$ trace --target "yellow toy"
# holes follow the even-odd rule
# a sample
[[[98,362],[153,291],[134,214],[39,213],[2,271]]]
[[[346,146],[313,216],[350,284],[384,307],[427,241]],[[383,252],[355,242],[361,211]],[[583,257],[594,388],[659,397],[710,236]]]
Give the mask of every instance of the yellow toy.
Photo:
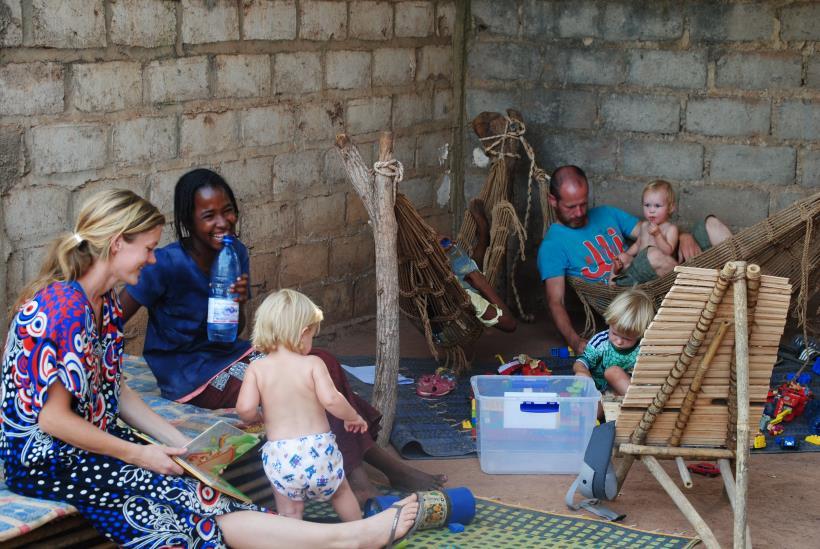
[[[753,445],[755,449],[761,449],[766,447],[767,445],[765,437],[765,435],[761,433],[759,433],[754,437],[754,441]]]
[[[807,442],[811,443],[811,444],[820,446],[820,435],[807,435],[804,440]]]

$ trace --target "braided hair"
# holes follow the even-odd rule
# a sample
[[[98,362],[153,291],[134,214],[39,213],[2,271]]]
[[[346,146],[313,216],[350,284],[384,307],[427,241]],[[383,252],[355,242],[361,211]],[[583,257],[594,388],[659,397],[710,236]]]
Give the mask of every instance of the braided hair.
[[[181,243],[192,233],[194,222],[195,195],[197,191],[203,188],[221,189],[227,194],[238,216],[239,211],[237,202],[231,188],[222,176],[211,170],[203,168],[199,168],[184,174],[177,182],[174,193],[174,226],[176,237]]]

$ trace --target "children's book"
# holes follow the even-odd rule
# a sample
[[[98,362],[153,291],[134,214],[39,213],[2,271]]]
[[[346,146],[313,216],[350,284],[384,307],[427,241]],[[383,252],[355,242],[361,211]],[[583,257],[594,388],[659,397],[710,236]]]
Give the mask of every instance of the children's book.
[[[252,503],[250,498],[220,476],[226,467],[258,444],[260,438],[255,434],[249,433],[220,420],[186,445],[188,453],[183,456],[172,456],[173,460],[179,464],[188,474],[218,491],[247,503]],[[149,443],[156,444],[161,444],[148,435],[132,428],[135,435]]]

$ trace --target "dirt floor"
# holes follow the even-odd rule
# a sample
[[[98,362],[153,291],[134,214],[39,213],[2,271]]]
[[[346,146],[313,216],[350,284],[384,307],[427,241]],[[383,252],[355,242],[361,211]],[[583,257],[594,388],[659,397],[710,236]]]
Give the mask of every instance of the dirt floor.
[[[798,453],[794,454],[755,455],[751,456],[748,512],[754,547],[801,548],[816,546],[820,524],[820,453]],[[591,517],[588,513],[569,511],[562,500],[574,476],[565,475],[489,475],[482,472],[477,458],[447,460],[413,460],[412,465],[427,472],[448,474],[450,486],[467,486],[478,496],[545,511]],[[610,504],[611,508],[627,515],[622,524],[646,530],[695,536],[694,530],[660,486],[641,463],[635,463],[618,499]],[[548,320],[539,317],[534,324],[521,325],[515,334],[506,334],[489,329],[475,347],[477,360],[491,360],[497,352],[506,357],[523,352],[535,356],[548,354],[550,347],[560,345],[557,332]],[[695,486],[686,493],[693,505],[711,527],[722,546],[732,547],[732,516],[729,503],[723,492],[721,479],[693,475]],[[375,320],[321,337],[316,343],[340,356],[375,355]],[[402,318],[400,341],[402,357],[429,357],[423,337]],[[663,462],[667,471],[683,490],[672,462]],[[373,479],[378,479],[380,473],[371,469]]]

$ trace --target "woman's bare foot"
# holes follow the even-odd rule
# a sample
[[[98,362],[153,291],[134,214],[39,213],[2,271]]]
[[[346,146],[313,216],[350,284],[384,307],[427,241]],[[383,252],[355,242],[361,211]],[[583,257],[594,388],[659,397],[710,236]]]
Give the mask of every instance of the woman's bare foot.
[[[397,502],[388,509],[362,521],[362,525],[365,530],[362,534],[362,538],[369,541],[363,543],[361,547],[374,548],[383,547],[401,538],[411,529],[415,522],[419,507],[418,499],[416,493],[411,495]]]

